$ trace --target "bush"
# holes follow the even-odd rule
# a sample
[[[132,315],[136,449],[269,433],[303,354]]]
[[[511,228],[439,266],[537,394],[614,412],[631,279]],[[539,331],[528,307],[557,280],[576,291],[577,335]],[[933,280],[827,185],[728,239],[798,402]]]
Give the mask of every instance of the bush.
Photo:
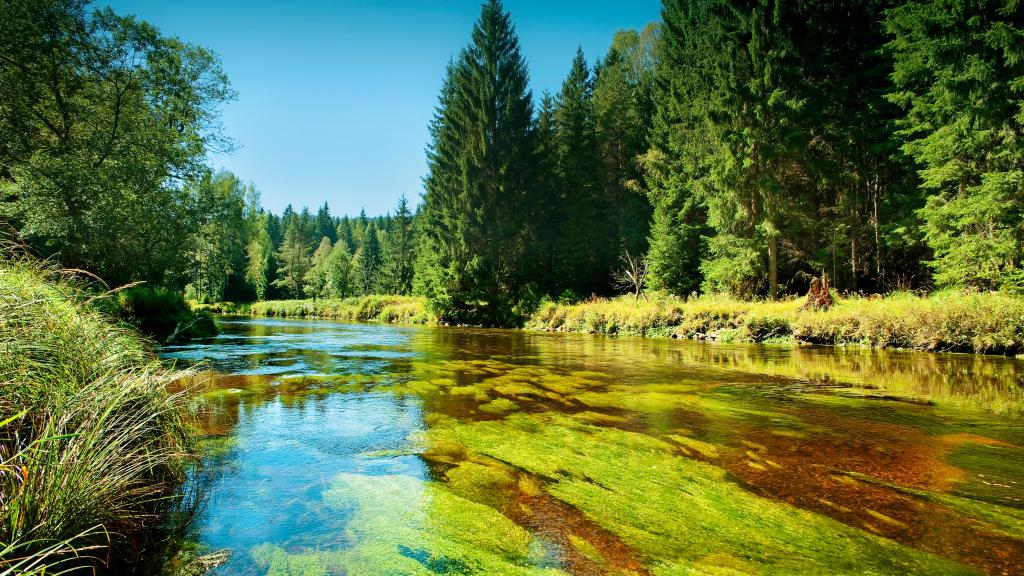
[[[272,300],[253,303],[248,308],[248,313],[257,316],[282,317],[304,317],[329,319],[352,322],[379,322],[413,324],[425,324],[435,322],[435,318],[426,310],[424,298],[412,296],[380,295],[359,296],[342,299]]]
[[[186,423],[183,397],[167,393],[167,384],[181,376],[163,369],[138,336],[106,315],[80,286],[37,264],[4,256],[0,261],[0,495],[0,574],[55,574],[73,568],[119,574],[150,571],[147,562],[158,556],[163,542],[172,519],[186,511],[180,493],[193,447]]]
[[[182,341],[197,338],[209,337],[217,334],[217,329],[209,312],[203,311],[195,312],[190,308],[181,294],[164,288],[156,288],[145,286],[136,286],[116,293],[115,306],[115,314],[123,320],[136,326],[141,332],[161,342]]]

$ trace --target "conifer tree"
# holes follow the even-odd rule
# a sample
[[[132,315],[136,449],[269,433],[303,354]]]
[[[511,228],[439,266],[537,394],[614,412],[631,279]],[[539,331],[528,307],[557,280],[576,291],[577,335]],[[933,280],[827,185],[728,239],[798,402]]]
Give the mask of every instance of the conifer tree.
[[[934,254],[935,279],[938,284],[993,289],[1003,287],[1024,288],[1024,87],[1024,21],[1019,0],[960,2],[948,0],[909,0],[887,12],[886,24],[893,38],[889,46],[895,61],[893,100],[907,110],[899,134],[906,140],[903,149],[918,161],[923,188],[932,193],[920,214],[925,222],[925,237]]]
[[[612,263],[608,238],[615,235],[607,233],[609,207],[605,201],[601,187],[601,168],[592,96],[592,82],[582,49],[578,49],[569,73],[561,88],[554,111],[556,168],[565,218],[560,230],[558,252],[561,262],[560,271],[568,281],[567,285],[579,294],[602,293],[609,290]]]
[[[659,27],[653,23],[639,32],[631,29],[617,33],[594,81],[593,97],[596,129],[602,164],[601,169],[603,196],[609,209],[606,230],[610,255],[615,258],[625,253],[642,254],[647,251],[647,238],[652,212],[652,208],[643,186],[639,158],[649,147],[649,135],[653,113],[653,90],[656,59],[654,53]]]
[[[328,205],[326,201],[319,209],[316,218],[316,232],[319,236],[328,238],[332,244],[337,241],[335,220],[331,217]]]
[[[309,253],[310,247],[310,241],[305,228],[302,224],[299,217],[293,214],[285,231],[284,238],[277,257],[278,264],[277,277],[272,284],[283,291],[292,298],[301,298],[303,294],[304,281],[310,267]]]
[[[521,272],[525,223],[534,189],[535,148],[532,121],[533,112],[527,70],[511,20],[498,0],[490,0],[483,5],[481,14],[473,29],[471,42],[448,68],[435,118],[432,122],[424,200],[422,257],[417,272],[417,286],[428,298],[429,306],[443,321],[504,326],[522,321],[517,306],[523,295]]]
[[[374,294],[378,289],[382,263],[381,251],[377,228],[374,222],[370,221],[367,225],[364,234],[364,239],[353,260],[352,273],[353,283],[357,291],[362,295]]]
[[[390,224],[385,235],[386,241],[383,248],[383,260],[380,284],[382,292],[392,294],[407,294],[411,292],[412,285],[414,250],[414,243],[412,221],[412,214],[409,209],[407,199],[403,195],[399,201],[395,214],[390,220]]]

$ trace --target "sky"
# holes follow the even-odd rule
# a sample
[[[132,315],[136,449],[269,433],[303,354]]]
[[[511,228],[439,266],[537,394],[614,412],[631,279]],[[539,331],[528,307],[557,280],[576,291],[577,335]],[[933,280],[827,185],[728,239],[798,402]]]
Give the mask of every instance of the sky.
[[[446,65],[468,42],[472,26],[479,14],[481,0],[357,0],[272,2],[261,0],[98,0],[95,6],[111,6],[118,14],[133,14],[156,25],[163,33],[209,48],[218,54],[238,98],[223,107],[224,133],[235,141],[235,151],[210,157],[214,168],[226,168],[261,191],[263,206],[279,214],[287,205],[318,207],[326,201],[335,215],[356,215],[363,208],[369,216],[390,212],[403,194],[414,204],[420,201],[429,123],[435,108]],[[616,30],[641,27],[660,18],[660,0],[504,0],[505,9],[511,13],[529,69],[535,97],[545,90],[557,92],[579,45],[591,63],[606,53]]]

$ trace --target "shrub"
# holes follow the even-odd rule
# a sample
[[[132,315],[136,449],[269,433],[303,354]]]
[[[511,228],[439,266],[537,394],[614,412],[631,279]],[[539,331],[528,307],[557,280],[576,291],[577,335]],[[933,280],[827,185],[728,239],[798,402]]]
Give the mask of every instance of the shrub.
[[[212,336],[217,334],[217,329],[209,313],[205,311],[193,312],[181,294],[164,288],[143,286],[136,286],[116,293],[115,306],[115,314],[123,320],[136,326],[141,332],[162,342],[179,341]]]

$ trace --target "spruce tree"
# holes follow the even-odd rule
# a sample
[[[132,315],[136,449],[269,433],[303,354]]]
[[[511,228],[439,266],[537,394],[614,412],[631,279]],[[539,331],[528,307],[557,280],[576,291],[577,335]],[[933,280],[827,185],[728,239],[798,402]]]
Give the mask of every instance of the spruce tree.
[[[601,190],[601,167],[592,97],[592,82],[582,49],[578,49],[569,73],[561,88],[554,111],[556,168],[565,218],[559,231],[560,243],[558,250],[561,265],[559,271],[567,279],[567,286],[579,294],[603,293],[609,290],[613,255],[607,238],[615,236],[607,233],[609,208]]]
[[[305,293],[315,298],[323,295],[327,281],[327,269],[324,265],[333,248],[330,238],[323,236],[317,248],[313,253],[311,260],[310,268],[305,276]]]
[[[334,220],[331,216],[328,204],[325,202],[319,209],[316,218],[316,234],[322,237],[328,238],[332,244],[337,241],[336,228]]]
[[[492,325],[507,325],[522,322],[517,307],[524,293],[521,275],[525,219],[530,213],[534,178],[535,148],[527,70],[511,20],[498,0],[485,3],[472,32],[472,40],[456,61],[449,65],[431,131],[423,213],[423,245],[416,286],[427,296],[430,307],[443,321]]]
[[[984,0],[976,2],[957,2],[949,0],[910,0],[887,12],[886,23],[893,39],[889,46],[895,61],[893,101],[906,109],[899,135],[906,140],[903,149],[919,163],[923,188],[932,194],[920,214],[925,222],[925,237],[934,254],[935,279],[937,284],[992,289],[1003,287],[1024,289],[1024,84],[1024,21],[1019,0]]]
[[[277,257],[278,264],[277,277],[272,284],[283,291],[292,298],[301,298],[303,294],[304,281],[310,266],[309,252],[311,243],[308,237],[306,229],[302,224],[299,217],[293,213],[284,234],[284,238]]]
[[[370,295],[378,291],[382,260],[380,244],[375,223],[371,221],[367,224],[364,234],[364,239],[353,260],[352,273],[353,283],[361,295]]]
[[[395,214],[390,220],[390,224],[385,235],[386,241],[383,248],[383,266],[380,283],[382,292],[392,294],[410,294],[412,286],[413,266],[414,261],[412,215],[409,209],[407,200],[403,195],[399,201]]]

